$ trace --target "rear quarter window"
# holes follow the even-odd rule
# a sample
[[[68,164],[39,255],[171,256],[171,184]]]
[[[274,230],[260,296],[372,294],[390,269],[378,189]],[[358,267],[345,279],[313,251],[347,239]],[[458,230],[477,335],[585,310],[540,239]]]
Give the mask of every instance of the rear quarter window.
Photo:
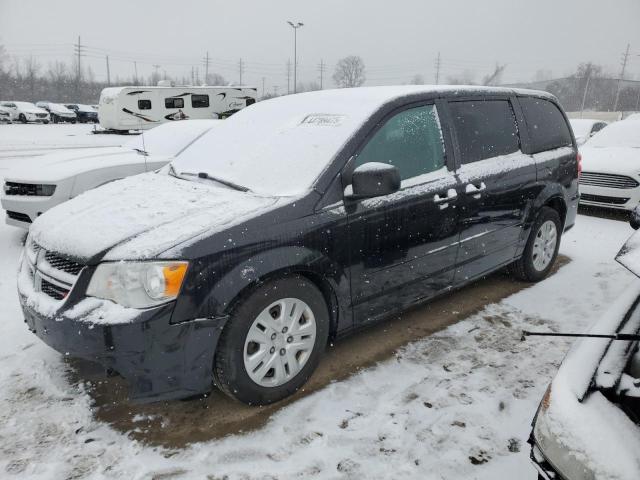
[[[571,146],[573,142],[570,129],[560,109],[553,103],[544,99],[532,97],[520,97],[519,99],[525,118],[531,144],[532,154],[565,146]]]

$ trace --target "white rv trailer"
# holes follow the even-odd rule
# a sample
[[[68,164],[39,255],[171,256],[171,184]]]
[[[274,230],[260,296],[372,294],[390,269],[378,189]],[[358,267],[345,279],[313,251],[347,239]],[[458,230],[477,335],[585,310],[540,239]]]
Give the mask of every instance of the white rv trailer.
[[[189,119],[223,119],[256,101],[257,89],[250,87],[232,87],[210,86],[195,87],[189,86],[129,86],[105,88],[101,93],[98,111],[100,125],[107,130],[126,131],[131,130],[148,129],[169,121]]]

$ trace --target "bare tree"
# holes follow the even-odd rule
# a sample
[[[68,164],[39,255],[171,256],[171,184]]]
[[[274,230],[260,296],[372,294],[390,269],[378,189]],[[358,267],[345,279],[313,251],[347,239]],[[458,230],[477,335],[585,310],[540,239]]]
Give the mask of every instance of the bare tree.
[[[425,80],[423,75],[419,74],[416,74],[411,80],[409,83],[409,84],[414,85],[423,85],[425,84]]]
[[[345,88],[357,87],[362,85],[366,79],[364,62],[360,56],[348,56],[338,61],[333,77],[334,82],[340,87]]]
[[[228,84],[227,80],[221,75],[217,73],[209,73],[206,79],[206,80],[207,85],[218,86],[223,86]]]
[[[476,75],[474,71],[466,69],[459,75],[447,76],[447,83],[451,85],[471,85],[475,84],[475,79]]]
[[[25,73],[25,79],[29,87],[29,91],[31,100],[35,101],[36,93],[36,87],[37,81],[39,77],[40,64],[31,56],[24,61]]]
[[[501,82],[502,75],[507,65],[502,65],[496,64],[494,71],[490,74],[483,77],[482,84],[488,86],[497,85]]]

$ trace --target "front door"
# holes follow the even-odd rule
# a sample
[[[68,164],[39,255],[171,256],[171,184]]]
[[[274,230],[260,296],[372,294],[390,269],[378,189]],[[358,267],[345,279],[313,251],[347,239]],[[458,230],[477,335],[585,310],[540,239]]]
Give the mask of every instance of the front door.
[[[447,160],[444,135],[441,130],[436,105],[430,104],[405,109],[392,115],[375,131],[355,158],[355,167],[371,162],[390,163],[398,168],[402,181],[400,191],[385,196],[360,200],[345,199],[349,225],[349,246],[351,262],[351,288],[355,324],[374,319],[388,312],[402,308],[422,298],[426,298],[449,287],[453,279],[458,242],[460,189],[458,181]]]
[[[449,110],[457,146],[456,150],[460,166],[458,173],[463,192],[460,245],[456,283],[464,283],[513,260],[517,251],[524,220],[535,196],[536,170],[535,162],[530,155],[522,154],[515,113],[510,99],[506,97],[449,102]]]

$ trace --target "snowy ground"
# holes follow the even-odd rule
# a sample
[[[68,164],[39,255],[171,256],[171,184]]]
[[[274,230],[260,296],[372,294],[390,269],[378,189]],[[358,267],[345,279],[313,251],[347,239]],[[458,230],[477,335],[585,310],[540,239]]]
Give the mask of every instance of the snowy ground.
[[[0,226],[0,267],[5,273],[0,280],[0,478],[57,479],[103,478],[153,479],[364,478],[484,479],[537,478],[528,460],[527,440],[531,420],[541,396],[569,346],[569,341],[538,338],[519,342],[521,329],[582,331],[596,319],[634,277],[613,261],[614,255],[632,230],[623,222],[580,216],[576,227],[564,237],[561,251],[573,260],[550,279],[522,291],[445,330],[407,346],[390,359],[341,382],[337,382],[280,410],[265,427],[257,431],[174,450],[147,446],[95,419],[92,410],[92,401],[81,385],[70,384],[68,363],[25,329],[15,293],[15,270],[24,234],[15,228]]]

